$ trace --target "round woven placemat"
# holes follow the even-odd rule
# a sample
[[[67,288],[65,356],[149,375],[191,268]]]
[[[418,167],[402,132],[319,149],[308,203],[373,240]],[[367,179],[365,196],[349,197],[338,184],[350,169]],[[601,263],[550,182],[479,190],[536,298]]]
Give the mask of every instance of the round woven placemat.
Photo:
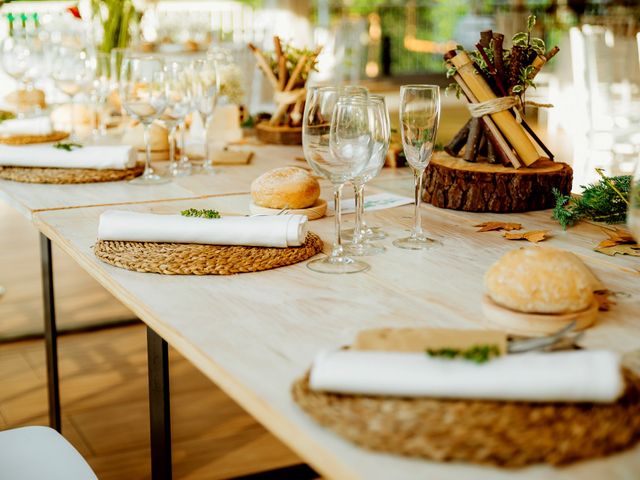
[[[123,170],[109,169],[100,170],[92,169],[56,168],[24,167],[12,167],[8,166],[4,167],[0,166],[0,178],[15,181],[29,183],[54,184],[70,184],[93,183],[127,180],[134,178],[142,174],[144,170],[144,165],[138,163],[135,167]]]
[[[261,271],[294,264],[310,258],[322,250],[322,241],[315,233],[308,233],[304,244],[299,247],[279,248],[190,244],[114,241],[98,241],[94,247],[94,253],[101,260],[112,265],[134,271],[175,275],[225,275]]]
[[[44,143],[58,141],[65,139],[70,136],[68,132],[57,131],[47,135],[22,135],[0,136],[0,143],[8,145],[22,145]]]
[[[441,461],[460,461],[514,468],[539,463],[558,465],[606,455],[629,448],[640,440],[640,379],[628,372],[624,372],[627,388],[623,397],[613,404],[568,403],[535,403],[402,398],[347,395],[310,391],[307,376],[295,382],[292,393],[297,404],[318,422],[359,445],[374,450]]]

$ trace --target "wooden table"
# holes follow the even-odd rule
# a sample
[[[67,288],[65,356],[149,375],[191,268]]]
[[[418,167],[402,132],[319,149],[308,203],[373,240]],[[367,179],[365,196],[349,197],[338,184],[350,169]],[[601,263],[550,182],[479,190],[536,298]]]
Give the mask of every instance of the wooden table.
[[[481,326],[480,300],[483,292],[482,277],[487,268],[506,251],[523,245],[504,240],[498,232],[477,233],[474,224],[495,219],[520,222],[528,229],[549,229],[553,237],[544,243],[577,252],[611,290],[623,292],[612,311],[602,314],[597,325],[588,331],[580,343],[587,347],[608,347],[621,352],[640,348],[640,263],[637,258],[604,256],[591,249],[604,236],[595,225],[583,224],[564,233],[546,212],[505,215],[477,214],[440,210],[425,205],[423,218],[425,229],[445,245],[432,251],[407,251],[394,248],[390,242],[411,226],[411,206],[376,212],[368,216],[369,223],[382,225],[391,236],[382,242],[389,250],[383,255],[365,258],[372,268],[367,272],[353,275],[333,276],[309,272],[304,263],[271,271],[225,277],[184,277],[137,273],[106,265],[95,258],[91,249],[96,237],[98,218],[105,206],[38,212],[34,218],[36,226],[71,256],[98,281],[265,426],[325,476],[330,478],[397,479],[431,478],[444,479],[634,479],[640,471],[640,448],[599,460],[584,462],[561,469],[540,466],[514,471],[468,465],[438,463],[369,452],[351,444],[314,423],[291,401],[290,384],[308,368],[318,350],[346,345],[361,328],[387,326],[431,326],[469,328]],[[231,195],[222,197],[121,206],[114,208],[167,214],[188,207],[215,208],[226,214],[247,212],[248,195]],[[311,230],[321,234],[328,252],[332,231],[332,218],[311,222]],[[379,184],[406,193],[404,182],[383,179]]]

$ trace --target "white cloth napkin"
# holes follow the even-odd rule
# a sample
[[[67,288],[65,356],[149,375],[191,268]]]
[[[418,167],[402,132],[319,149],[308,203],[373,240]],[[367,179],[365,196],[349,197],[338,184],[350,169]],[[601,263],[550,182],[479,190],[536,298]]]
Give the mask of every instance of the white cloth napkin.
[[[310,377],[310,387],[315,390],[354,394],[520,401],[612,402],[622,394],[624,384],[621,373],[619,356],[613,352],[601,350],[569,352],[514,354],[494,359],[480,365],[467,360],[453,360],[433,358],[421,353],[413,353],[340,350],[321,353],[314,362]]]
[[[35,118],[17,119],[11,119],[0,122],[0,136],[35,135],[33,136],[50,135],[53,131],[52,123],[49,117],[33,117]]]
[[[151,242],[193,243],[200,244],[256,246],[267,247],[283,247],[299,246],[305,241],[308,219],[303,215],[289,215],[242,217],[229,217],[218,219],[195,218],[178,215],[166,215],[150,214],[125,211],[108,210],[101,214],[99,222],[98,238],[102,240],[111,240]]]
[[[80,148],[75,148],[71,151],[54,148],[52,143],[40,144],[17,146],[0,145],[0,165],[7,166],[64,168],[111,169],[123,170],[135,166],[137,159],[137,154],[133,147],[125,145],[106,145],[84,146]]]

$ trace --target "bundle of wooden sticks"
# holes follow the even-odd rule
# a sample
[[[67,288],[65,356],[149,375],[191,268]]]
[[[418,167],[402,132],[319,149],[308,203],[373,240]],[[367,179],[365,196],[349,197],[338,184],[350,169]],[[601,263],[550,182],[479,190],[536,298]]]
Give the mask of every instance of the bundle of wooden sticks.
[[[250,43],[249,48],[254,53],[257,63],[275,90],[275,102],[277,106],[276,111],[269,121],[270,126],[279,126],[300,127],[306,94],[306,84],[309,74],[315,67],[321,47],[315,50],[297,49],[288,44],[284,44],[278,36],[273,36],[274,51],[270,53],[265,53]]]
[[[460,91],[468,100],[472,117],[444,148],[449,155],[456,157],[462,152],[462,158],[471,162],[482,161],[511,165],[515,168],[532,165],[542,159],[553,160],[553,155],[531,128],[524,119],[525,95],[527,87],[534,85],[533,81],[543,66],[559,51],[557,46],[545,53],[543,40],[531,37],[531,19],[529,31],[514,35],[512,49],[503,49],[504,35],[490,31],[481,32],[479,41],[476,45],[477,51],[469,52],[460,49],[447,52],[444,56],[448,69],[447,75],[454,79]]]

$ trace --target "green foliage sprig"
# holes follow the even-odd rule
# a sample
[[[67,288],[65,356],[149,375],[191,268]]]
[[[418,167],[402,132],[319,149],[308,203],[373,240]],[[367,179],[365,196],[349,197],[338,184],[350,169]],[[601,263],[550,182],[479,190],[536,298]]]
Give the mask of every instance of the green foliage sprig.
[[[0,111],[0,123],[6,120],[10,120],[15,118],[15,114],[11,113],[13,112],[4,111]]]
[[[500,355],[500,350],[497,345],[476,345],[464,350],[451,348],[431,349],[426,350],[427,355],[431,357],[438,357],[450,359],[460,358],[480,364],[484,363]]]
[[[60,142],[53,145],[53,148],[64,150],[70,152],[75,149],[83,148],[83,145],[79,143],[72,143],[74,142],[66,143]]]
[[[192,208],[181,211],[181,215],[187,217],[198,217],[212,219],[217,219],[222,218],[220,214],[217,210],[209,209],[199,209]]]
[[[607,177],[601,169],[595,169],[602,178],[596,183],[580,187],[584,189],[581,196],[565,196],[556,189],[553,190],[556,202],[552,217],[557,220],[564,229],[584,219],[611,224],[622,223],[626,222],[626,215],[629,202],[629,197],[631,186],[631,176],[623,176]]]

